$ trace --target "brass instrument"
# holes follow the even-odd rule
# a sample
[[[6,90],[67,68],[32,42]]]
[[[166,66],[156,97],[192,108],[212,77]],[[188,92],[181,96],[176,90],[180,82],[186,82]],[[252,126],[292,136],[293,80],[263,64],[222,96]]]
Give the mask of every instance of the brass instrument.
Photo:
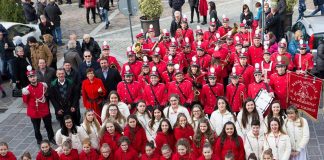
[[[136,54],[137,59],[138,58],[142,58],[142,54],[141,56],[142,52],[142,44],[139,42],[137,42],[133,45],[134,51]]]
[[[155,49],[158,45],[163,39],[163,33],[161,34],[160,35],[158,39],[153,46],[151,50],[154,51]]]
[[[192,88],[194,92],[194,101],[197,101],[195,102],[199,101],[199,98],[200,92],[194,85]],[[196,84],[197,83],[196,78],[194,75],[193,78],[194,84]]]
[[[231,31],[233,36],[234,35],[238,32],[238,27],[237,23],[234,23],[234,25]],[[221,39],[225,39],[225,38],[228,34],[227,32],[225,35],[220,38]]]

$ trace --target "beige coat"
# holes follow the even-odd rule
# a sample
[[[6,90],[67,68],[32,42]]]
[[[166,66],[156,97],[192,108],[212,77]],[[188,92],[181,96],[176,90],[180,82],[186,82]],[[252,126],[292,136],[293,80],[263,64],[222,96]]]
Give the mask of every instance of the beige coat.
[[[72,143],[72,147],[73,149],[77,149],[79,153],[82,151],[82,145],[80,137],[80,132],[81,128],[77,126],[76,125],[77,129],[77,134],[69,134],[69,136],[68,137],[64,135],[61,134],[61,129],[59,129],[56,133],[55,138],[56,144],[57,142],[58,148],[56,150],[59,154],[63,153],[62,145],[67,139],[71,139]]]
[[[244,142],[244,147],[246,155],[246,160],[250,154],[254,152],[257,157],[257,159],[262,159],[263,146],[264,142],[264,136],[263,132],[260,131],[260,132],[259,136],[254,136],[251,130],[247,133],[247,137],[245,141]]]
[[[274,159],[279,160],[289,160],[291,152],[291,145],[289,136],[285,134],[280,133],[278,137],[276,139],[273,133],[272,132],[270,133],[265,135],[264,148],[264,150],[266,150],[270,148],[272,149],[272,152],[274,156]]]
[[[299,151],[299,153],[302,149],[306,149],[306,145],[308,144],[310,136],[308,123],[305,119],[301,117],[295,121],[289,120],[291,119],[286,119],[283,127],[284,131],[289,135],[291,141],[292,150]],[[302,120],[303,121],[303,125],[304,126],[300,127],[301,123]]]
[[[53,55],[50,50],[46,44],[38,44],[38,46],[32,47],[30,48],[31,54],[32,65],[34,69],[37,69],[38,67],[38,60],[40,59],[44,59],[46,62],[47,66],[50,66],[52,62],[53,58]]]

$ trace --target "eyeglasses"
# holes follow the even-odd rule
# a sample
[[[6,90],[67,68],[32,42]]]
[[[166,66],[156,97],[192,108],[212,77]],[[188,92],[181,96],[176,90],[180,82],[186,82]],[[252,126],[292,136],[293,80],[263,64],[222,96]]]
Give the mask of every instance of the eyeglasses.
[[[261,74],[254,74],[254,76],[261,76]]]
[[[83,57],[91,57],[91,55],[86,55]]]

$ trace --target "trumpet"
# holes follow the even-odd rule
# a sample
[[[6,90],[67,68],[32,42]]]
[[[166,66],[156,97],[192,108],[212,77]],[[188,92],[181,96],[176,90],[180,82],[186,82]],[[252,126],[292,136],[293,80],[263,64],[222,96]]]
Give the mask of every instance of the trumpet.
[[[238,27],[237,23],[234,23],[234,25],[231,31],[233,36],[234,35],[238,32]],[[219,39],[223,39],[222,40],[229,34],[227,33],[224,35]]]

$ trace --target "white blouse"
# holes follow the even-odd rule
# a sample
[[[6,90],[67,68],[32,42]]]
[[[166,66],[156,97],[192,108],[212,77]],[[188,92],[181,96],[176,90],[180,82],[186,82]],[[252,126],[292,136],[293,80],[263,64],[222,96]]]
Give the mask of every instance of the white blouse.
[[[55,150],[59,153],[58,154],[64,153],[63,152],[62,144],[68,139],[71,139],[72,143],[72,147],[73,149],[77,149],[79,153],[82,151],[82,145],[80,137],[81,127],[77,126],[76,125],[77,133],[75,134],[69,133],[69,136],[66,136],[61,134],[61,129],[59,129],[56,133],[55,138],[56,144],[57,142],[58,148]]]
[[[92,148],[97,149],[98,151],[99,147],[99,136],[98,134],[99,132],[96,127],[94,123],[91,123],[90,126],[91,132],[89,135],[86,130],[86,126],[83,122],[80,127],[81,128],[79,134],[80,132],[80,138],[81,142],[87,138],[89,138],[90,139]]]
[[[121,113],[125,118],[126,120],[127,118],[130,114],[129,108],[128,107],[125,103],[121,102],[117,102],[119,103],[117,104],[118,108]],[[101,121],[104,122],[106,118],[106,116],[108,112],[108,106],[110,105],[104,105],[102,109],[101,117]]]
[[[229,121],[233,122],[234,123],[235,123],[233,115],[228,111],[226,110],[227,111],[223,114],[219,112],[221,111],[217,110],[215,110],[211,115],[210,119],[211,125],[211,126],[217,134],[218,135],[220,135],[223,129],[224,124]]]
[[[252,130],[247,133],[247,137],[244,143],[244,147],[246,155],[246,159],[248,159],[248,157],[251,153],[255,153],[255,154],[257,157],[257,159],[261,159],[263,151],[264,137],[264,133],[260,131],[259,135],[257,136],[253,135]]]
[[[165,115],[166,119],[168,119],[170,122],[172,127],[173,127],[176,121],[177,117],[179,113],[184,113],[186,117],[189,124],[193,123],[192,122],[192,120],[188,111],[185,107],[179,105],[176,113],[173,108],[170,106],[169,106],[165,108],[164,107],[163,114]]]
[[[242,122],[242,118],[243,110],[241,110],[238,114],[237,116],[236,127],[238,134],[238,135],[242,137],[245,142],[245,139],[248,132],[252,129],[251,122],[252,124],[252,116],[250,115],[248,115],[248,124],[247,122],[245,129],[243,126]],[[262,112],[261,114],[258,110],[259,119],[261,124],[263,121],[263,117]],[[262,125],[261,126],[260,130],[263,131],[264,131]]]
[[[272,149],[272,154],[273,152],[274,159],[279,160],[289,160],[291,152],[291,144],[289,136],[285,134],[280,133],[276,138],[272,132],[270,133],[265,135],[264,148],[264,150],[266,150],[270,148]]]
[[[283,124],[283,129],[289,136],[291,141],[290,141],[292,145],[292,150],[299,151],[299,153],[302,149],[306,149],[306,145],[308,144],[310,136],[308,123],[307,120],[301,117],[295,121],[289,120],[291,119],[286,119],[284,125]],[[301,120],[304,126],[300,127],[301,125]]]

